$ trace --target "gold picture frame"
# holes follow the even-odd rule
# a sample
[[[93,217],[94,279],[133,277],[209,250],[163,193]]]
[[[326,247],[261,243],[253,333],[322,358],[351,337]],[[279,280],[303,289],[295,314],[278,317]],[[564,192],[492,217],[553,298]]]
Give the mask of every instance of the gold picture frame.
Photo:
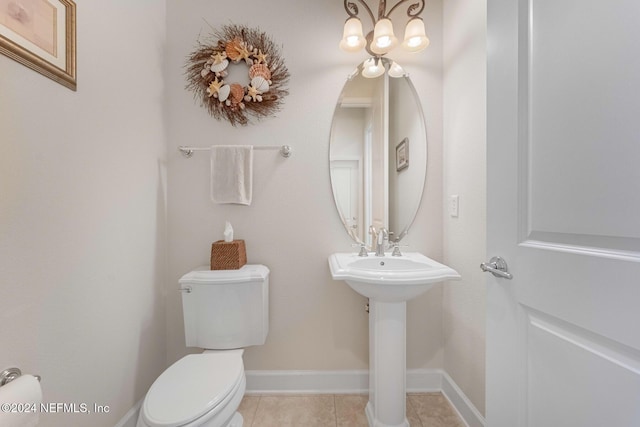
[[[0,0],[0,53],[1,53],[74,91],[77,89],[76,74],[76,3],[71,0]]]

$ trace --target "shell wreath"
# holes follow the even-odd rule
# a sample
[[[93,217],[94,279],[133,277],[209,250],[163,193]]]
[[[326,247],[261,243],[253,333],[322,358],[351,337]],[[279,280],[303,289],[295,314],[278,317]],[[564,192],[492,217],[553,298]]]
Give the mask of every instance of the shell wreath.
[[[289,73],[275,45],[269,37],[257,30],[239,26],[233,25],[224,27],[218,35],[218,42],[208,45],[202,43],[199,49],[192,53],[188,63],[188,87],[194,91],[195,95],[200,97],[202,105],[207,107],[211,115],[217,118],[226,118],[233,126],[237,123],[244,125],[248,123],[247,113],[260,117],[271,115],[280,108],[281,99],[289,93],[282,86],[288,81]],[[246,86],[236,83],[225,82],[230,64],[243,62],[247,64],[250,83]]]

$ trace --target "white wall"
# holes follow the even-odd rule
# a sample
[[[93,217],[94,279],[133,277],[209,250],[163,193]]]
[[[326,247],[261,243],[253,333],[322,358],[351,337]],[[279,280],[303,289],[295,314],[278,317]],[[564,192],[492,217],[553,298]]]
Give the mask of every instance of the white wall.
[[[444,231],[444,260],[462,275],[462,281],[449,283],[444,289],[444,368],[469,398],[479,411],[485,412],[485,279],[478,266],[486,257],[486,105],[486,0],[446,0],[444,4],[444,184],[445,207],[450,195],[460,195],[459,218],[451,218],[445,209]]]
[[[363,308],[365,300],[343,283],[331,281],[327,256],[334,251],[352,251],[351,243],[335,209],[331,192],[328,161],[329,135],[334,107],[347,76],[357,63],[365,59],[365,53],[354,55],[340,52],[338,44],[346,14],[341,2],[275,0],[268,3],[246,0],[226,2],[168,0],[168,65],[167,72],[168,118],[169,266],[167,303],[168,357],[171,362],[185,353],[180,295],[175,289],[180,276],[194,267],[208,264],[211,242],[221,237],[225,219],[232,220],[237,236],[246,240],[249,263],[264,263],[271,269],[270,330],[266,345],[249,349],[245,354],[246,369],[360,369],[368,366],[367,316]],[[245,24],[266,31],[279,44],[291,75],[290,92],[278,117],[265,119],[257,124],[238,129],[210,117],[184,88],[183,64],[187,55],[194,49],[199,34],[206,36],[211,26],[216,28],[229,23]],[[400,54],[396,57],[408,70],[423,101],[429,137],[429,169],[426,188],[419,217],[406,241],[414,249],[437,259],[442,259],[442,182],[441,147],[442,143],[441,30],[441,1],[428,2],[425,16],[433,46],[419,55]],[[206,146],[225,143],[291,144],[294,149],[292,158],[283,159],[276,152],[262,151],[255,153],[254,197],[252,206],[214,205],[209,201],[209,160],[206,153],[197,153],[192,159],[185,159],[176,151],[179,145]],[[408,325],[408,368],[434,368],[442,366],[442,289],[437,287],[409,304]]]
[[[163,94],[163,55],[165,36],[165,2],[116,0],[105,2],[77,1],[78,89],[75,93],[4,56],[0,56],[0,275],[0,370],[15,365],[28,373],[41,374],[45,402],[110,405],[110,413],[103,415],[53,414],[41,416],[41,427],[78,425],[111,426],[140,399],[165,365],[165,330],[164,287],[166,242],[165,221]]]

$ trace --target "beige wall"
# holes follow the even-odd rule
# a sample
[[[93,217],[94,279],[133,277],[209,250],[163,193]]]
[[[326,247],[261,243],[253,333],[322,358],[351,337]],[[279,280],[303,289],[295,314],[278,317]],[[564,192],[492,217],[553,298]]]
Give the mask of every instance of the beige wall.
[[[141,397],[165,366],[190,350],[185,348],[177,278],[195,266],[207,264],[211,242],[221,237],[225,219],[233,222],[237,237],[247,240],[249,262],[266,264],[271,270],[271,327],[266,346],[249,349],[245,356],[246,369],[362,369],[368,365],[366,300],[330,277],[326,257],[332,252],[353,250],[333,205],[328,169],[328,143],[333,109],[347,75],[366,55],[342,53],[337,46],[345,13],[340,2],[274,0],[268,4],[247,0],[228,2],[167,0],[166,17],[164,2],[118,0],[105,3],[83,2],[78,7],[78,90],[77,94],[0,55],[0,296],[11,303],[0,314],[0,350],[0,369],[14,365],[42,375],[46,402],[86,402],[111,405],[111,413],[90,419],[93,426],[112,425]],[[425,112],[429,142],[427,184],[418,216],[406,241],[411,249],[448,263],[462,274],[464,281],[434,288],[408,305],[408,368],[445,368],[480,411],[484,409],[484,279],[476,265],[485,258],[484,124],[486,19],[485,1],[446,0],[442,41],[443,1],[428,2],[424,17],[432,45],[417,56],[394,51],[393,57],[410,73]],[[184,88],[183,60],[195,46],[198,35],[230,22],[259,27],[279,43],[292,76],[283,110],[276,116],[244,129],[211,119]],[[271,151],[256,151],[253,205],[249,207],[212,205],[208,193],[208,155],[199,153],[187,161],[176,151],[179,145],[206,146],[219,143],[292,144],[295,154],[286,160]],[[460,194],[460,217],[455,220],[441,214],[449,194]],[[76,425],[78,416],[58,414],[44,417],[42,426]],[[165,225],[165,180],[168,194],[168,229]],[[165,130],[168,149],[165,177]],[[445,62],[443,101],[443,43]]]
[[[266,264],[271,270],[270,295],[271,325],[266,345],[249,349],[245,354],[246,369],[295,370],[362,369],[368,366],[368,320],[363,308],[365,301],[345,284],[331,280],[326,257],[333,252],[354,250],[335,209],[331,192],[328,161],[329,135],[334,107],[347,76],[366,54],[345,54],[337,48],[346,14],[340,1],[295,1],[275,0],[267,3],[247,0],[225,2],[169,0],[168,5],[168,55],[167,66],[168,124],[169,266],[167,302],[168,357],[171,362],[185,353],[181,301],[176,289],[179,277],[194,267],[208,263],[211,242],[221,237],[225,220],[231,220],[238,238],[246,239],[249,262]],[[291,74],[290,92],[278,117],[265,119],[257,125],[239,128],[212,119],[184,88],[183,64],[186,56],[195,46],[199,34],[206,35],[212,26],[217,28],[230,22],[258,27],[272,36],[282,47],[282,53]],[[410,73],[414,84],[423,101],[429,139],[429,161],[427,186],[418,218],[407,239],[411,250],[422,252],[436,259],[442,259],[442,172],[441,1],[427,2],[426,20],[433,47],[418,55],[400,54],[395,56]],[[286,161],[275,152],[261,151],[255,153],[254,198],[251,207],[212,204],[209,199],[209,162],[207,153],[198,153],[191,159],[185,159],[176,151],[179,145],[207,146],[222,143],[241,144],[292,144],[294,155]],[[442,368],[442,289],[437,287],[409,304],[408,323],[408,368]]]
[[[486,126],[486,0],[446,0],[444,8],[444,193],[446,207],[450,195],[459,195],[459,218],[451,218],[445,208],[444,233],[444,258],[446,263],[462,274],[462,281],[449,283],[444,289],[444,368],[481,413],[485,411],[485,279],[478,266],[486,257]]]
[[[165,328],[164,289],[166,238],[165,227],[163,97],[163,52],[165,36],[165,2],[116,0],[107,2],[77,1],[78,67],[78,92],[73,92],[0,54],[0,302],[0,370],[16,365],[28,373],[41,374],[45,402],[110,405],[110,413],[103,415],[53,414],[41,416],[41,427],[81,425],[112,426],[140,399],[165,365]]]

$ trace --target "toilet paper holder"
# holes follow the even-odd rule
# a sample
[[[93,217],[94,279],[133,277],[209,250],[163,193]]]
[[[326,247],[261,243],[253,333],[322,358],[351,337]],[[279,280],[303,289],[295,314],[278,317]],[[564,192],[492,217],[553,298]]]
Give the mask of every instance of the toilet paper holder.
[[[0,373],[0,387],[5,385],[16,379],[22,375],[22,371],[18,368],[8,368]],[[40,383],[41,379],[41,376],[37,375],[33,375]]]

